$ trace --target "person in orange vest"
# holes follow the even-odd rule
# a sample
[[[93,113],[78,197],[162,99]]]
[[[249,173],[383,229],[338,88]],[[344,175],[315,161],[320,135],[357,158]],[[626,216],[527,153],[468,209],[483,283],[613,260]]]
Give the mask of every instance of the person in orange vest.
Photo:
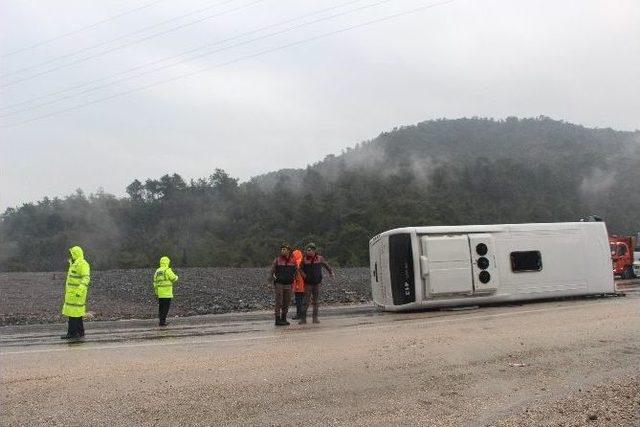
[[[273,280],[275,301],[275,326],[290,325],[286,318],[291,298],[291,288],[295,278],[296,274],[299,270],[292,255],[290,246],[282,243],[280,255],[273,261],[270,273],[269,280]]]
[[[313,308],[313,323],[319,323],[318,314],[318,310],[320,290],[322,279],[322,269],[327,270],[333,279],[335,276],[334,271],[327,263],[323,257],[317,253],[315,243],[309,243],[306,247],[306,253],[302,263],[302,270],[305,282],[304,289],[304,307],[302,316],[298,323],[302,324],[306,324],[306,316],[308,307],[311,302]]]
[[[297,269],[292,288],[294,295],[294,299],[296,307],[296,315],[291,318],[298,321],[301,317],[304,309],[304,280],[302,271],[300,270],[300,266],[303,258],[302,251],[298,249],[293,251],[293,257],[295,261]]]

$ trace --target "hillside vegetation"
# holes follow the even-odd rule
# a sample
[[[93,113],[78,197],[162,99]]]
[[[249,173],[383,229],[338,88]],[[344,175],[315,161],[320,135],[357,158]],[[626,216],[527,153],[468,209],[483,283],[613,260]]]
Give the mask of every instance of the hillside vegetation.
[[[301,245],[314,240],[335,264],[355,266],[368,264],[368,239],[386,229],[411,225],[431,225],[571,221],[595,212],[605,219],[611,233],[634,233],[640,230],[640,133],[589,128],[541,117],[534,119],[483,119],[435,120],[394,129],[335,156],[331,155],[305,169],[280,170],[241,183],[219,168],[209,177],[186,182],[177,173],[156,179],[134,180],[126,189],[128,197],[120,198],[101,192],[87,196],[81,191],[62,199],[48,199],[5,210],[0,223],[0,269],[6,271],[60,270],[66,267],[66,248],[75,243],[83,246],[95,269],[154,266],[160,254],[168,254],[177,266],[262,266],[269,263],[282,240]]]

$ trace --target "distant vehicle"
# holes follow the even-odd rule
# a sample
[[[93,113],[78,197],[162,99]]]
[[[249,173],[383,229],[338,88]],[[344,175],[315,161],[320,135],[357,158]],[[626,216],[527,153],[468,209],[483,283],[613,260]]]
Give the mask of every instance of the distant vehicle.
[[[614,276],[618,276],[624,279],[630,279],[636,277],[634,273],[634,258],[640,262],[640,259],[634,256],[634,250],[636,247],[635,237],[631,236],[610,235],[609,237],[609,241],[612,263],[612,267]]]
[[[370,264],[373,302],[384,310],[397,311],[428,307],[477,304],[596,294],[615,293],[606,226],[604,222],[574,222],[568,223],[416,227],[399,228],[381,233],[370,240]]]
[[[640,232],[638,232],[636,236],[636,244],[634,250],[634,256],[633,254],[634,262],[633,267],[635,276],[640,279]]]
[[[636,246],[634,250],[634,262],[633,267],[635,276],[640,279],[640,239],[637,239]]]

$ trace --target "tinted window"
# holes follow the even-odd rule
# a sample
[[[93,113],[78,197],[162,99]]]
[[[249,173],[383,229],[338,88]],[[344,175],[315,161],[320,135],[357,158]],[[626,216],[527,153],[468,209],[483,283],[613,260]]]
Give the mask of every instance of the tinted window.
[[[525,251],[521,252],[512,252],[510,255],[512,271],[517,272],[538,271],[542,271],[542,262],[541,253],[538,251]]]
[[[394,234],[389,237],[389,264],[392,296],[394,305],[400,305],[415,302],[415,289],[413,265],[413,256],[411,244],[411,236],[408,234]]]

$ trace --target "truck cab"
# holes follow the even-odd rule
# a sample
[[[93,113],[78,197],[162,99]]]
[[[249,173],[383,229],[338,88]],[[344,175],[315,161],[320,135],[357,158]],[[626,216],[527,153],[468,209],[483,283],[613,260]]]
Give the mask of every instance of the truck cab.
[[[617,236],[613,235],[609,236],[609,240],[612,262],[612,268],[614,276],[618,276],[624,279],[629,279],[634,278],[634,263],[637,259],[634,255],[634,245],[633,238],[629,236]]]

